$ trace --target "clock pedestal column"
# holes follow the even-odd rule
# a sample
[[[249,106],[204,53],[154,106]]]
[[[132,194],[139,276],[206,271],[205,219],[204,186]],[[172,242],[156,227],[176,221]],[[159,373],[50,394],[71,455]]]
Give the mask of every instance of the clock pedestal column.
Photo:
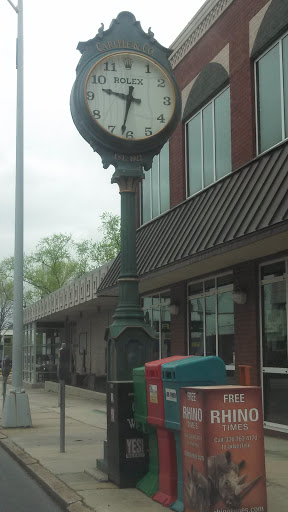
[[[112,183],[118,183],[121,197],[121,266],[119,280],[119,302],[113,317],[113,322],[107,331],[107,353],[108,365],[107,388],[107,431],[108,475],[109,479],[121,487],[134,487],[147,471],[148,458],[147,447],[147,441],[143,433],[136,430],[133,414],[133,380],[132,373],[133,369],[142,366],[153,359],[153,351],[156,341],[151,325],[144,322],[144,315],[139,302],[138,282],[136,256],[136,238],[135,195],[136,189],[143,176],[142,170],[138,169],[126,171],[117,169],[112,178]]]

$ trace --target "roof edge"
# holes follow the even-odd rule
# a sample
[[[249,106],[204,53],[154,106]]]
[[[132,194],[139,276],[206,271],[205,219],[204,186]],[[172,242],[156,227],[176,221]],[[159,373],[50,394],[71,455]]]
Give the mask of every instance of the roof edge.
[[[170,46],[173,51],[170,60],[173,69],[176,66],[211,27],[223,13],[235,0],[206,0],[203,6],[202,6]]]

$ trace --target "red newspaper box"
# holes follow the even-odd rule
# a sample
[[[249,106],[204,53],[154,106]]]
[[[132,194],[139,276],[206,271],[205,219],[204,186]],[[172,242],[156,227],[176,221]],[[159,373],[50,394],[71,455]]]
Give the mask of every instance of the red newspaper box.
[[[145,374],[147,389],[147,397],[148,415],[147,419],[149,423],[155,426],[159,426],[164,427],[165,416],[164,405],[163,385],[161,372],[161,368],[163,364],[171,362],[189,357],[190,356],[173,356],[161,359],[146,363],[145,366]]]
[[[164,426],[165,417],[164,404],[163,385],[161,372],[161,368],[163,364],[188,357],[190,356],[173,356],[164,359],[152,361],[145,364],[145,374],[147,389],[147,401],[148,411],[147,422],[157,427],[158,446],[159,456],[159,490],[152,498],[163,505],[168,506],[177,500],[177,463],[175,439],[172,431],[167,430]]]
[[[214,387],[181,388],[180,394],[182,457],[184,488],[184,512],[226,512],[231,510],[240,511],[259,510],[267,512],[264,440],[261,388],[249,386],[212,386]]]

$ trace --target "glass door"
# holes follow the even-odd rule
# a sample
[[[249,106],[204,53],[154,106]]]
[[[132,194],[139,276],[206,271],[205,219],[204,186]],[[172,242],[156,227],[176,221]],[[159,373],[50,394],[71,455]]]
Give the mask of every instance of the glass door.
[[[261,302],[262,332],[262,375],[264,407],[264,424],[273,428],[281,430],[288,430],[288,349],[287,326],[287,284],[286,261],[278,261],[261,267]]]

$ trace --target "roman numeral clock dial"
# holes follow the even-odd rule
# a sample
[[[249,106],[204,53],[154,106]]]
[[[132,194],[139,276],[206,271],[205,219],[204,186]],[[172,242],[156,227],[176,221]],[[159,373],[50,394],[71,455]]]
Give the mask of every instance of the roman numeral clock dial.
[[[119,52],[105,57],[96,63],[88,74],[84,89],[84,95],[87,108],[93,120],[103,129],[121,139],[134,139],[138,140],[150,138],[162,131],[169,123],[173,115],[175,107],[175,96],[174,87],[166,71],[159,65],[147,57],[130,52]]]

